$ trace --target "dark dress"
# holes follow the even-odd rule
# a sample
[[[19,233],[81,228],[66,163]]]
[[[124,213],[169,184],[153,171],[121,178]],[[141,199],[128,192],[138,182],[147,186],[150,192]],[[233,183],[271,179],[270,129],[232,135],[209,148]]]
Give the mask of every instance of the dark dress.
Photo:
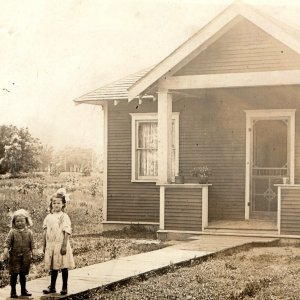
[[[27,275],[29,272],[30,266],[33,247],[33,235],[31,230],[27,228],[23,229],[25,230],[11,229],[9,233],[6,240],[5,245],[9,250],[10,255],[9,260],[9,272],[10,274],[23,272]]]

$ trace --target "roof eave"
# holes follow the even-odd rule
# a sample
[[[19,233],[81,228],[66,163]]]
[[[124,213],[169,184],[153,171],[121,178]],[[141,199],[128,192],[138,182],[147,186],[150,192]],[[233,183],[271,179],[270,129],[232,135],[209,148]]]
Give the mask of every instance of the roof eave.
[[[205,26],[152,69],[128,89],[128,101],[131,101],[146,90],[149,86],[160,80],[162,77],[167,75],[173,68],[204,43],[214,36],[216,34],[231,21],[238,16],[242,16],[258,26],[274,37],[281,41],[298,53],[300,53],[300,41],[286,32],[263,15],[262,15],[253,8],[243,3],[237,2],[231,5],[224,10]]]

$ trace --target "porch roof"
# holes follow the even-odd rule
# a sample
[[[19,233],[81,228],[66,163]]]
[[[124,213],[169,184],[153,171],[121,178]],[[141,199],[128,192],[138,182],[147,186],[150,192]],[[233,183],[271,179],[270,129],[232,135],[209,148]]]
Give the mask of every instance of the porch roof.
[[[153,66],[143,70],[125,77],[121,79],[106,85],[86,94],[83,95],[75,99],[74,102],[77,104],[83,103],[92,104],[100,104],[106,101],[113,101],[118,100],[116,101],[124,100],[128,101],[128,89],[146,74],[153,68]],[[150,97],[153,98],[153,96],[145,94],[140,98],[145,99]]]

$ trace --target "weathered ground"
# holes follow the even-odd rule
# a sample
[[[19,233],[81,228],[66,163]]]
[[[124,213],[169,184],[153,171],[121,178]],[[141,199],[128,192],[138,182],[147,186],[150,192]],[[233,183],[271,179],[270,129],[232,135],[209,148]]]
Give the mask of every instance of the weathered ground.
[[[250,299],[265,300],[269,299],[284,300],[300,299],[300,285],[299,281],[300,271],[300,249],[299,244],[294,244],[290,245],[282,245],[278,247],[263,247],[250,249],[227,255],[221,254],[200,263],[194,262],[191,266],[178,269],[172,265],[166,274],[161,275],[151,274],[143,278],[136,278],[130,282],[127,286],[117,286],[112,290],[91,292],[88,298],[85,294],[85,299],[96,300],[105,299],[109,300],[116,299],[120,300],[155,299],[212,299],[216,300],[225,299],[231,300]]]

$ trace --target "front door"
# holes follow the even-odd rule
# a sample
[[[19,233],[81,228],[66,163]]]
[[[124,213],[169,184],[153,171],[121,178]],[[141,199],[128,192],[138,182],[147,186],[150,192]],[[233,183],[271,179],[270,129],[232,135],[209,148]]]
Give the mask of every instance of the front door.
[[[272,219],[276,220],[277,212],[277,187],[273,184],[278,184],[283,182],[283,177],[289,177],[290,172],[289,159],[289,118],[284,118],[272,119],[254,118],[252,121],[252,133],[250,181],[250,218],[267,219]]]
[[[246,175],[245,198],[245,219],[253,218],[254,219],[271,219],[276,220],[277,215],[276,212],[280,213],[280,206],[278,210],[277,195],[277,189],[276,183],[282,184],[285,176],[288,179],[290,184],[294,184],[295,164],[295,109],[271,109],[269,110],[246,110]],[[277,221],[281,220],[278,217]]]

